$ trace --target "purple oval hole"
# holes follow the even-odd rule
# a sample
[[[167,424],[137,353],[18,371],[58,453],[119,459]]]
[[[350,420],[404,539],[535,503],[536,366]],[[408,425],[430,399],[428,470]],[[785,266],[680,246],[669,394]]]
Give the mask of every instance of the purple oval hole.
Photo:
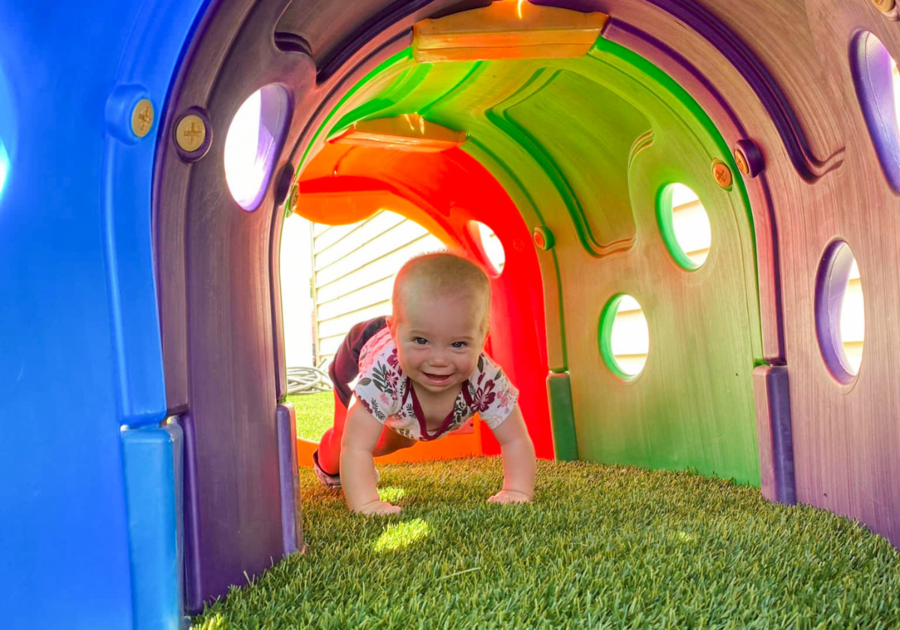
[[[857,359],[861,359],[864,322],[861,285],[853,290],[858,299],[848,300],[848,288],[852,274],[858,283],[858,270],[854,256],[849,246],[844,241],[836,241],[827,248],[819,267],[816,286],[816,328],[821,354],[831,374],[842,384],[850,384],[857,375],[859,362],[848,357],[847,346],[858,352]],[[859,335],[844,335],[844,331],[859,330]]]
[[[253,211],[259,206],[265,195],[284,137],[290,116],[290,98],[285,89],[277,85],[268,85],[253,93],[241,106],[230,124],[226,138],[224,152],[225,176],[230,191],[235,200],[244,210]]]
[[[857,94],[869,131],[883,170],[890,185],[894,191],[900,192],[900,133],[897,119],[895,85],[895,62],[881,41],[870,32],[864,31],[854,37],[851,47],[851,67]]]

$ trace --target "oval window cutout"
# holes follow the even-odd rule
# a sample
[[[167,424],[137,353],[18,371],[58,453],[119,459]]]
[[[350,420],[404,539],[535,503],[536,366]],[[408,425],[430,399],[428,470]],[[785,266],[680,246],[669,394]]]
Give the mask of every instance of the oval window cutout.
[[[626,294],[619,294],[609,301],[603,311],[600,324],[600,350],[606,364],[617,377],[624,380],[633,380],[644,370],[649,351],[649,330],[646,318],[640,305],[634,298]]]
[[[687,270],[697,270],[707,259],[711,245],[711,226],[707,212],[694,191],[683,184],[676,183],[667,186],[661,191],[657,209],[659,222],[663,238],[672,256],[681,267]]]
[[[483,223],[476,221],[470,221],[468,225],[470,235],[475,245],[482,260],[486,262],[492,275],[496,277],[502,273],[505,265],[505,251],[501,242],[492,229]]]
[[[17,140],[17,123],[12,96],[13,92],[2,67],[0,67],[0,200],[1,202],[8,183],[13,161],[16,154]]]
[[[289,97],[284,88],[276,85],[268,85],[253,93],[240,107],[229,126],[224,146],[224,161],[226,181],[233,198],[244,210],[251,211],[257,208],[265,195],[290,117]]]
[[[0,141],[0,200],[2,200],[6,182],[9,172],[11,159],[1,138]]]
[[[857,376],[862,359],[865,331],[864,298],[858,264],[849,246],[844,241],[838,241],[829,246],[821,262],[817,280],[816,303],[816,324],[821,353],[830,373],[842,384],[850,384]]]
[[[851,68],[857,95],[878,157],[889,184],[895,192],[900,192],[900,130],[898,130],[898,115],[900,84],[896,62],[879,39],[872,33],[865,31],[855,37],[851,50]]]

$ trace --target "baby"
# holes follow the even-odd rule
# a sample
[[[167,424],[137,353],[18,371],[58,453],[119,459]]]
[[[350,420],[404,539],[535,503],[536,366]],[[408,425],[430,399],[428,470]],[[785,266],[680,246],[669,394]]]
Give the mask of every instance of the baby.
[[[336,396],[335,424],[324,435],[313,457],[315,472],[324,485],[343,488],[350,510],[367,515],[400,513],[401,507],[380,500],[376,487],[378,476],[372,459],[424,441],[435,440],[463,426],[476,412],[491,429],[501,446],[504,475],[503,489],[487,500],[499,503],[529,502],[533,497],[535,474],[535,452],[518,405],[518,392],[483,350],[488,333],[491,296],[489,279],[477,265],[452,253],[436,253],[417,257],[406,263],[397,275],[392,297],[393,317],[376,319],[353,326],[329,369]],[[359,379],[352,393],[348,384],[358,375]],[[354,393],[356,402],[346,410]]]

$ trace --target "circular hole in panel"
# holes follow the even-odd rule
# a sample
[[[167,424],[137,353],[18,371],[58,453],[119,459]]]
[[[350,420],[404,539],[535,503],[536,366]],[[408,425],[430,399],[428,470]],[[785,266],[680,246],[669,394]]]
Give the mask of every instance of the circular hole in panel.
[[[621,379],[630,380],[636,377],[644,368],[649,350],[649,328],[641,306],[634,298],[626,294],[619,294],[609,301],[603,311],[600,323],[600,349],[604,360],[612,372]]]
[[[816,324],[821,353],[829,370],[838,381],[844,384],[852,382],[858,372],[862,357],[865,330],[864,299],[858,265],[850,248],[844,241],[838,241],[829,246],[820,264],[817,280],[816,297]]]
[[[256,209],[262,201],[278,155],[290,115],[289,98],[287,93],[281,86],[269,85],[252,94],[241,106],[229,126],[224,149],[225,176],[231,194],[242,208],[249,211]]]
[[[480,256],[489,265],[489,270],[495,276],[499,276],[503,271],[505,264],[505,250],[500,240],[491,228],[481,222],[475,221],[470,221],[468,226],[471,238],[479,251]]]
[[[10,157],[1,138],[0,141],[0,201],[2,198],[10,167]]]
[[[17,126],[12,97],[12,91],[2,67],[0,67],[0,202],[2,200],[6,186],[8,182],[13,159],[16,151],[17,131]]]
[[[898,131],[898,109],[900,109],[900,79],[895,61],[882,43],[874,34],[864,31],[855,36],[851,50],[851,67],[857,94],[872,140],[887,180],[894,190],[900,192],[900,131]]]
[[[676,262],[686,270],[696,270],[706,261],[711,245],[711,228],[708,215],[698,196],[688,186],[678,183],[666,186],[661,192],[657,207],[660,226],[665,243]]]

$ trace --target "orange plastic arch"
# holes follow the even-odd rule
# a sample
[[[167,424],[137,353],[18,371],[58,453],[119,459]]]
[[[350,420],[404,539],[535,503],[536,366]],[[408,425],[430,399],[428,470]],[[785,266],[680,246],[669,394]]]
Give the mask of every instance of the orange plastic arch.
[[[543,290],[537,256],[530,238],[530,231],[506,191],[482,165],[458,147],[437,153],[412,153],[400,150],[328,144],[312,159],[300,176],[292,210],[314,221],[330,224],[344,224],[363,220],[380,209],[395,211],[419,223],[452,247],[487,266],[482,247],[474,241],[470,221],[481,221],[493,230],[505,249],[505,267],[500,275],[491,278],[493,294],[489,350],[520,391],[519,403],[539,458],[552,459],[553,448],[545,381],[548,371]],[[498,454],[500,449],[490,432],[479,430],[472,436],[451,436],[431,444],[422,444],[396,455],[400,460],[441,458],[447,455],[442,449],[458,450],[465,441],[472,442],[463,454]],[[301,444],[301,462],[307,459]]]

